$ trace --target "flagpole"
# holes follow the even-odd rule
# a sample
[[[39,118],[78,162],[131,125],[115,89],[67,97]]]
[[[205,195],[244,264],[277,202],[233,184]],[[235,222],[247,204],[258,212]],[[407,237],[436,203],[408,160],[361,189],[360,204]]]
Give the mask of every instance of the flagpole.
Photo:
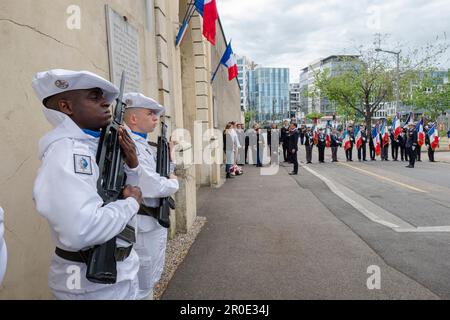
[[[191,2],[190,4],[189,2],[184,18],[183,17],[183,22],[176,37],[176,40],[175,45],[178,47],[181,43],[184,37],[184,34],[195,12],[195,2]]]
[[[212,78],[211,83],[212,84],[219,69],[221,64],[221,63],[220,61],[214,73],[213,74]]]

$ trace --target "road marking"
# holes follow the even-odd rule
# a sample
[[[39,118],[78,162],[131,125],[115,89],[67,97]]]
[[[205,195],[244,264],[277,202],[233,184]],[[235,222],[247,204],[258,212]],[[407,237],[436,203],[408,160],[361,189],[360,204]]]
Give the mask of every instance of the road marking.
[[[337,182],[332,181],[313,170],[305,165],[300,166],[324,182],[330,189],[334,193],[352,206],[370,220],[377,223],[390,228],[396,232],[405,233],[423,233],[427,232],[431,233],[438,232],[450,232],[450,226],[416,227],[403,220],[399,217],[391,213],[358,194],[352,190]]]
[[[394,180],[374,173],[360,168],[355,167],[351,165],[344,163],[339,163],[339,165],[346,166],[357,171],[363,172],[364,173],[389,182],[396,184],[414,191],[424,193],[428,193],[428,191],[423,190]]]

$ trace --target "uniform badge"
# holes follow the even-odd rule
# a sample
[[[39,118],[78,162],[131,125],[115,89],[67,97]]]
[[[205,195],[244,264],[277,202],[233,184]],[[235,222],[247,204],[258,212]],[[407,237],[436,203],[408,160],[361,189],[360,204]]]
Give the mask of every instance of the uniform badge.
[[[90,175],[94,174],[92,172],[91,157],[86,155],[82,155],[74,154],[74,167],[75,173],[82,174]]]
[[[126,99],[125,104],[128,106],[132,106],[133,105],[133,101],[130,99]]]
[[[63,90],[68,88],[69,87],[69,83],[67,81],[63,80],[58,80],[56,81],[55,82],[55,86],[58,87],[58,88]]]

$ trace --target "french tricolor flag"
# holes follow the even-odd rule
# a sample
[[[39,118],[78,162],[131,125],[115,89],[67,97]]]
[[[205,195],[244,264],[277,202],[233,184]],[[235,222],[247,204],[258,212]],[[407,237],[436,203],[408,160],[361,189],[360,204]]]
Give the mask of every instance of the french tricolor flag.
[[[361,131],[359,127],[357,127],[357,131],[358,130],[355,137],[356,145],[357,149],[360,149],[362,145],[363,144]]]
[[[429,129],[428,133],[430,141],[430,145],[433,150],[435,150],[439,145],[439,138],[437,134],[435,126],[434,125]]]
[[[375,126],[373,133],[372,131],[373,141],[374,145],[376,154],[377,155],[379,156],[381,153],[381,149],[380,134],[379,124],[376,124],[376,128]]]
[[[342,141],[343,139],[344,148],[346,151],[351,148],[351,145],[350,136],[348,132],[348,130],[344,132],[343,138]]]
[[[203,18],[203,34],[209,42],[213,45],[215,45],[216,27],[216,22],[218,19],[218,13],[216,4],[216,0],[195,0],[195,5],[196,9]]]
[[[425,136],[423,128],[424,126],[424,119],[422,118],[418,125],[416,129],[418,137],[418,144],[421,148],[424,143],[425,137]]]
[[[230,81],[238,76],[238,70],[236,62],[233,51],[231,47],[231,41],[230,41],[220,62],[222,64],[228,68],[228,80]]]
[[[397,138],[400,134],[402,130],[400,123],[400,116],[398,112],[394,118],[393,123],[394,138],[397,139]]]
[[[329,148],[330,148],[331,144],[331,140],[330,129],[328,126],[326,129],[326,147]]]
[[[384,120],[381,131],[382,139],[382,146],[389,144],[389,135],[388,131],[387,124],[386,120]]]

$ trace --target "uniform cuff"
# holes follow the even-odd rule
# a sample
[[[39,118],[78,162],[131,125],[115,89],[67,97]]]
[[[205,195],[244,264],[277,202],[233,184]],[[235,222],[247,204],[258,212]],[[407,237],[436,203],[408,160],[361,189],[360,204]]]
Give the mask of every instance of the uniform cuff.
[[[133,212],[133,216],[135,213],[136,215],[139,210],[140,206],[136,199],[133,197],[129,197],[125,200],[127,200],[131,210]]]

